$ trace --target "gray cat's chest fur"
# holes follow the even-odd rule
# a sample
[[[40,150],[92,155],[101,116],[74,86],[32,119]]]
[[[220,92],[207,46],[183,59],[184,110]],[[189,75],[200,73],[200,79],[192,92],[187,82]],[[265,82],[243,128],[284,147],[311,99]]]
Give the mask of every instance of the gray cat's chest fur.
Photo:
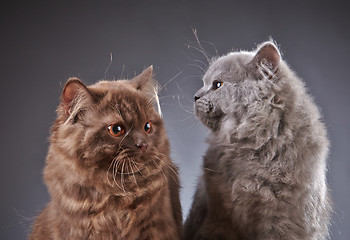
[[[328,151],[328,142],[324,125],[321,121],[319,112],[311,97],[307,93],[303,84],[280,58],[280,54],[272,42],[264,43],[256,52],[241,52],[231,53],[218,59],[211,64],[203,79],[204,85],[196,94],[195,108],[197,117],[212,131],[208,139],[209,147],[203,160],[203,175],[196,192],[191,210],[185,224],[185,239],[295,239],[322,240],[328,237],[329,216],[331,210],[326,181],[326,159]]]

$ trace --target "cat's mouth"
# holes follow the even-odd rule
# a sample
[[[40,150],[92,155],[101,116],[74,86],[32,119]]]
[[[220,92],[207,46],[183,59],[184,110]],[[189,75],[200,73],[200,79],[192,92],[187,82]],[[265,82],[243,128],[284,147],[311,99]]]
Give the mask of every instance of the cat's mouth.
[[[138,175],[142,175],[143,170],[148,166],[151,161],[141,161],[135,157],[129,156],[122,159],[120,159],[114,158],[111,162],[110,166],[107,170],[107,174],[113,177],[114,179],[116,175],[123,176],[133,175],[132,176]]]
[[[212,104],[212,102],[199,99],[195,104],[195,113],[196,115],[203,124],[209,128],[214,130],[218,127],[220,120],[224,114],[223,112]]]
[[[117,156],[113,158],[109,166],[108,171],[112,173],[112,175],[116,174],[121,175],[132,175],[140,173],[148,166],[151,161],[151,156],[150,151],[144,152],[140,150],[141,151],[133,151],[125,149],[124,148]]]

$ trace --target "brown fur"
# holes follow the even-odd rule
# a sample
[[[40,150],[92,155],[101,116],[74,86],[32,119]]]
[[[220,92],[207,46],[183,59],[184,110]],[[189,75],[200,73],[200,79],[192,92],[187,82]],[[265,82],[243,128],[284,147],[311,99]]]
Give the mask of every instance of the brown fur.
[[[117,81],[103,81],[88,87],[84,86],[78,79],[70,79],[63,90],[61,102],[57,110],[58,116],[51,129],[50,146],[44,171],[44,178],[51,196],[51,200],[35,222],[30,239],[120,239],[124,240],[145,239],[180,239],[182,218],[179,197],[179,187],[178,170],[169,158],[169,144],[162,120],[153,107],[156,96],[156,86],[152,79],[152,66],[130,81],[123,80]],[[117,123],[125,127],[125,133],[119,137],[112,136],[108,131],[107,125]],[[148,135],[144,130],[145,122],[152,122],[152,130]],[[139,141],[148,145],[147,150],[143,152],[136,146]]]

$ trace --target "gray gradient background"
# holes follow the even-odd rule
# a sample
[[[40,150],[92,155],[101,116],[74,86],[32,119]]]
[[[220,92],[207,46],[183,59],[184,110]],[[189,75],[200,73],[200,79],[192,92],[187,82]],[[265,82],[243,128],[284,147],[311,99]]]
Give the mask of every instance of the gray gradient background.
[[[201,87],[202,66],[205,70],[205,57],[195,50],[195,39],[192,29],[196,29],[205,49],[212,55],[221,55],[232,49],[251,49],[271,36],[276,40],[282,49],[283,57],[303,79],[322,110],[332,144],[328,176],[336,211],[333,217],[332,239],[350,239],[350,209],[349,205],[350,163],[348,157],[350,153],[350,105],[349,59],[350,54],[349,7],[344,3],[333,1],[324,4],[319,1],[190,1],[178,1],[73,1],[65,3],[61,1],[37,1],[33,4],[26,3],[1,5],[0,23],[1,129],[1,153],[0,188],[1,196],[0,239],[26,239],[34,218],[50,199],[41,175],[48,146],[49,128],[55,118],[55,111],[63,85],[68,77],[77,76],[89,85],[102,78],[134,77],[135,72],[139,73],[146,67],[153,64],[157,80],[166,86],[160,93],[164,117],[172,148],[172,158],[180,167],[183,187],[181,197],[184,215],[188,212],[197,177],[200,173],[201,158],[206,149],[205,138],[208,132],[192,115],[193,94]],[[113,61],[109,61],[112,53]]]

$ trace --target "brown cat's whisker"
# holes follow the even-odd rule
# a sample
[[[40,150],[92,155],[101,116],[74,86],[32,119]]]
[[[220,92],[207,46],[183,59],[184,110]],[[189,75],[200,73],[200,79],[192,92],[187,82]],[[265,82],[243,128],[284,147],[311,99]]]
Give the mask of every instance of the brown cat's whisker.
[[[176,178],[180,177],[179,176],[179,175],[176,170],[165,161],[158,157],[156,157],[157,159],[164,163],[164,164],[167,168],[171,170],[171,172],[175,174]],[[174,181],[178,183],[178,180],[176,179],[175,178],[172,174],[169,175],[172,177]]]
[[[153,160],[152,158],[152,160],[155,164],[156,165],[157,165],[159,170],[161,171],[162,175],[164,177],[164,181],[165,183],[167,179],[165,174],[163,170],[161,165],[159,164],[161,163],[157,163],[154,158]]]
[[[138,172],[136,171],[134,172],[131,165],[134,161],[133,159],[128,159],[129,161],[129,163],[133,177],[133,178],[138,189],[140,189],[139,184],[138,186],[137,180],[135,174],[135,172]]]

